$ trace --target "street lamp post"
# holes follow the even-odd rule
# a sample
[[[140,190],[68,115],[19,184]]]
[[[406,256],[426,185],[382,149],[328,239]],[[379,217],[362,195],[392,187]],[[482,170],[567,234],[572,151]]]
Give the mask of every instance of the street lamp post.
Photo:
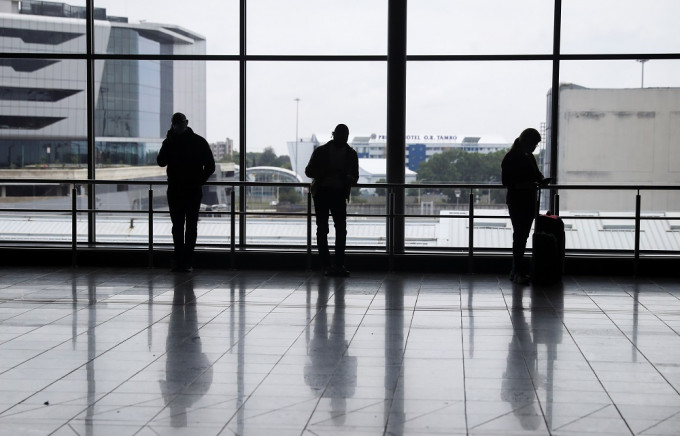
[[[296,103],[296,124],[295,141],[294,156],[295,162],[294,169],[297,174],[298,172],[298,144],[299,140],[298,136],[299,116],[299,106],[300,98],[295,98],[294,100]]]
[[[637,59],[636,61],[640,63],[641,63],[641,88],[644,88],[644,64],[650,60],[648,59]]]

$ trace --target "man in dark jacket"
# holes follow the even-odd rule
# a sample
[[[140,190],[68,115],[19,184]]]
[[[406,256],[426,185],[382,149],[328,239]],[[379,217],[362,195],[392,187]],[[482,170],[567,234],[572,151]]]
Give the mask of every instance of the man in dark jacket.
[[[194,132],[188,125],[188,121],[183,113],[175,113],[172,117],[172,127],[168,131],[157,158],[158,165],[162,167],[167,166],[168,186],[167,195],[172,225],[172,232],[174,247],[173,271],[192,271],[193,255],[197,237],[197,226],[202,194],[202,186],[215,171],[215,161],[209,145],[205,139]]]
[[[333,133],[333,139],[327,143],[315,149],[305,170],[305,175],[313,179],[311,190],[314,201],[317,229],[317,244],[325,275],[350,276],[344,264],[346,241],[346,202],[349,198],[352,185],[356,184],[359,178],[358,161],[358,156],[355,150],[348,145],[349,129],[345,124],[338,124]],[[332,266],[330,255],[327,236],[329,232],[329,212],[333,219],[335,230],[335,261]]]

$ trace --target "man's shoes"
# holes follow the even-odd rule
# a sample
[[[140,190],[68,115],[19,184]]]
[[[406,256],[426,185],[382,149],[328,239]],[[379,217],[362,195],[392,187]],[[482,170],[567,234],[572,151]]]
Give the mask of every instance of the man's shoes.
[[[525,285],[530,284],[531,280],[530,276],[522,274],[514,274],[514,276],[512,280],[512,282],[516,284]]]
[[[348,277],[350,276],[350,272],[343,266],[340,266],[335,268],[336,274],[337,276],[344,277]]]
[[[326,268],[324,271],[324,276],[331,277],[350,277],[350,272],[343,266],[339,266],[341,267],[334,267]]]

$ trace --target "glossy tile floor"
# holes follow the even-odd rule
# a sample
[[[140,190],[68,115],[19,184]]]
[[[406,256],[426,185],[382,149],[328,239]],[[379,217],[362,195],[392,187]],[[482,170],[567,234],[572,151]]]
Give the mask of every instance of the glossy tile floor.
[[[503,276],[358,273],[347,279],[327,279],[307,272],[199,271],[189,274],[154,270],[2,268],[0,272],[0,429],[2,435],[430,435],[503,435],[514,434],[565,435],[680,435],[680,279],[566,278],[561,286],[538,289],[514,286]]]

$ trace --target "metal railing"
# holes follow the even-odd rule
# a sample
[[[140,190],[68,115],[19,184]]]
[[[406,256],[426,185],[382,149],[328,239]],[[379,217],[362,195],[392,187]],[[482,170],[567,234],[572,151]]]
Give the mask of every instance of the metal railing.
[[[505,190],[501,184],[380,184],[358,184],[358,188],[380,189],[385,191],[385,208],[383,214],[369,214],[353,213],[350,217],[362,217],[385,218],[386,242],[384,249],[392,266],[393,257],[403,252],[395,250],[395,222],[411,218],[466,219],[468,226],[467,255],[469,262],[469,269],[472,270],[475,253],[480,248],[475,246],[475,219],[500,218],[496,215],[478,214],[475,209],[475,190]],[[154,210],[154,186],[165,186],[168,182],[159,180],[147,181],[136,181],[45,179],[0,179],[0,185],[71,185],[71,207],[67,209],[25,208],[0,208],[0,212],[23,213],[50,213],[69,214],[71,218],[71,240],[72,264],[76,265],[78,248],[84,244],[78,241],[77,218],[79,214],[87,214],[90,218],[102,213],[113,214],[145,214],[148,218],[148,237],[147,246],[149,267],[154,265],[154,216],[159,213],[168,214],[170,212]],[[229,216],[230,232],[228,249],[230,257],[230,266],[234,268],[237,251],[250,248],[240,231],[238,243],[236,235],[237,223],[244,224],[248,216],[287,216],[304,217],[306,222],[306,241],[304,247],[307,257],[307,267],[311,269],[313,216],[312,197],[308,191],[301,212],[237,210],[236,192],[246,196],[246,188],[259,186],[268,188],[289,187],[306,189],[307,183],[284,183],[221,181],[206,184],[230,188],[230,209],[224,213]],[[643,216],[641,205],[643,191],[680,191],[680,186],[622,185],[551,185],[544,188],[551,193],[550,202],[544,209],[549,208],[559,215],[559,192],[571,190],[635,191],[634,215],[606,215],[607,220],[634,220],[634,246],[631,253],[636,270],[641,255],[640,238],[642,221],[655,219],[680,220],[680,216],[676,217]],[[395,209],[395,196],[399,191],[408,189],[469,191],[466,214],[453,215],[407,214]],[[135,185],[148,186],[148,206],[146,210],[92,209],[78,207],[77,199],[80,188],[86,186],[90,193],[95,185]],[[88,237],[87,246],[98,245],[96,237]],[[599,219],[603,217],[579,216],[578,219]],[[446,253],[446,248],[438,247],[439,252]],[[499,249],[509,251],[510,247],[499,247]],[[403,253],[410,252],[405,247]]]

